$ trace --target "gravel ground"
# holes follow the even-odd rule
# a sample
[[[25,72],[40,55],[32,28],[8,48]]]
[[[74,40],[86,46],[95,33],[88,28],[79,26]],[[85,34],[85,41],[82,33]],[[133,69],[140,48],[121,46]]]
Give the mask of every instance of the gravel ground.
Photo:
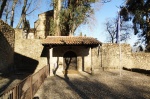
[[[119,72],[120,71],[101,71],[100,73],[93,75],[88,74],[83,72],[78,74],[70,74],[64,77],[63,75],[57,75],[52,77],[48,77],[41,86],[40,88],[35,95],[35,99],[150,99],[150,76],[133,72],[122,70],[122,74],[120,77]]]

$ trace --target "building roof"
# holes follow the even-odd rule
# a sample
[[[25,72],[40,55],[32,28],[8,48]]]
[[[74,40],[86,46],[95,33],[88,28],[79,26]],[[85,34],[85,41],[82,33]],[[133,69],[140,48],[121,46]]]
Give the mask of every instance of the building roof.
[[[43,43],[41,44],[46,45],[89,45],[93,46],[94,45],[98,45],[102,43],[96,39],[91,37],[87,37],[75,36],[49,36],[41,42]]]

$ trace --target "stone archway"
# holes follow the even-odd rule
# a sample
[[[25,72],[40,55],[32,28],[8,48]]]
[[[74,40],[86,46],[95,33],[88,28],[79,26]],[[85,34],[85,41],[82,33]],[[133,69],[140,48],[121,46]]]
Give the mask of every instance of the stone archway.
[[[63,65],[63,67],[65,71],[72,70],[77,70],[77,57],[76,53],[73,52],[73,51],[69,51],[65,53],[63,57],[63,62],[64,60]]]

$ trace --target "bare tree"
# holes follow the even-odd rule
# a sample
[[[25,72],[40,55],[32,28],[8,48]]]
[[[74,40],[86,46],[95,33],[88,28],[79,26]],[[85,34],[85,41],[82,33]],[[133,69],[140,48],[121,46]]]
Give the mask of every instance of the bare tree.
[[[7,2],[7,0],[2,0],[2,2],[0,8],[0,20],[2,17],[2,15]]]
[[[11,11],[10,8],[10,2],[7,2],[3,12],[2,16],[5,16],[5,20],[6,24],[9,18],[9,15]]]
[[[109,35],[108,38],[108,42],[115,43],[116,30],[117,24],[115,20],[109,20],[105,23],[106,27],[106,31],[107,31]]]
[[[26,22],[26,16],[30,14],[33,12],[38,9],[38,4],[40,0],[24,0],[23,7],[22,8],[21,16],[19,21],[17,25],[16,28],[20,28],[21,24],[23,29]],[[33,7],[32,9],[29,8]],[[35,6],[34,5],[35,5]],[[33,6],[34,6],[34,7]]]
[[[13,0],[13,3],[11,13],[10,22],[10,24],[13,28],[14,18],[14,13],[16,5],[18,1],[19,0]]]
[[[16,28],[19,28],[21,26],[22,22],[24,22],[25,21],[27,8],[26,9],[27,3],[28,0],[24,0],[24,4],[22,8],[22,11],[21,16],[19,22],[20,23],[18,23]],[[24,26],[23,27],[24,29]]]
[[[106,29],[107,34],[108,32],[108,36],[107,41],[113,43],[115,43],[117,30],[117,21],[119,21],[115,18],[116,19],[107,19],[106,24],[105,22]],[[132,25],[128,23],[121,21],[121,27],[120,32],[121,30],[120,37],[120,41],[125,41],[125,42],[130,38],[130,34],[132,33],[130,33],[132,30]]]
[[[15,12],[16,8],[15,10],[17,4],[18,4],[22,1],[20,0],[7,0],[6,5],[4,8],[4,10],[2,14],[3,21],[4,19],[5,21],[5,22],[9,24],[10,22],[10,26],[14,27],[13,26],[14,20],[14,16]],[[1,4],[3,0],[0,0],[0,4]]]

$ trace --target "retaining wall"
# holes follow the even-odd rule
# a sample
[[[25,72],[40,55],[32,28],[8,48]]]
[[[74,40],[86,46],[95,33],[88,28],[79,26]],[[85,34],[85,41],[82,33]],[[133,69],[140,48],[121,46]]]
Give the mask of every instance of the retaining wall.
[[[18,70],[19,68],[20,72],[22,70],[27,70],[29,72],[35,72],[37,71],[46,65],[47,65],[47,59],[46,57],[42,57],[43,49],[44,51],[44,46],[42,46],[41,41],[40,39],[24,39],[23,37],[23,33],[22,35],[23,31],[20,29],[15,29],[15,33],[16,37],[15,39],[16,43],[15,44],[15,64]]]
[[[14,51],[15,37],[15,33],[14,29],[7,24],[1,20],[0,21],[0,72],[5,72],[9,70],[12,70],[13,69],[14,57]]]

